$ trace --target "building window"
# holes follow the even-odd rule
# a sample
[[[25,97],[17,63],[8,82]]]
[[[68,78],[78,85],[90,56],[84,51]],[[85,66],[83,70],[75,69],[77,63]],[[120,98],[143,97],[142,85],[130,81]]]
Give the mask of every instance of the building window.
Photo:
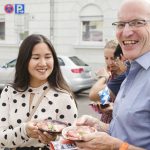
[[[19,34],[19,38],[20,40],[24,40],[29,34],[29,31],[25,31],[20,33]]]
[[[101,9],[97,5],[93,4],[89,4],[83,7],[82,8],[79,15],[80,19],[80,43],[83,44],[93,44],[97,43],[98,45],[102,43],[103,41],[103,13]]]
[[[15,18],[15,24],[17,35],[18,33],[19,40],[24,40],[24,38],[26,38],[29,34],[29,14],[27,13],[23,14],[19,14],[17,15],[16,13]]]
[[[5,40],[5,22],[4,15],[0,15],[0,40]]]
[[[103,31],[102,33],[103,22],[101,21],[82,21],[82,41],[101,42],[103,41]]]

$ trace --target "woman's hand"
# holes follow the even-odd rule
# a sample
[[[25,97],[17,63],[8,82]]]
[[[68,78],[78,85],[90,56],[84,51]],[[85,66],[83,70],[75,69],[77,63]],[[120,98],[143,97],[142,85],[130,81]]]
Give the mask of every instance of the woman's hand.
[[[94,103],[89,104],[89,106],[91,106],[91,107],[95,112],[97,112],[101,114],[102,113],[112,112],[113,111],[113,105],[115,104],[111,102],[110,103],[103,106],[103,105],[102,106],[100,102],[94,102]],[[106,105],[107,105],[107,106]],[[106,106],[106,107],[105,106]]]
[[[26,126],[26,130],[27,134],[30,138],[34,138],[38,139],[44,144],[49,144],[49,142],[55,140],[57,136],[58,135],[54,134],[50,135],[49,133],[45,132],[41,132],[38,128],[36,124],[38,123],[34,122],[31,121],[27,123]]]
[[[109,102],[109,106],[105,108],[102,108],[100,104],[99,105],[100,112],[107,113],[108,112],[112,112],[113,110],[113,104],[115,104],[111,102],[110,104]]]
[[[96,72],[96,76],[99,78],[103,76],[107,78],[107,81],[111,75],[111,72],[105,68],[103,67],[99,68],[100,69]]]
[[[32,138],[37,138],[38,140],[38,127],[36,126],[36,122],[35,122],[29,121],[31,122],[27,122],[26,126],[25,129],[26,127],[26,132],[29,137]]]
[[[39,129],[38,133],[38,137],[40,141],[44,144],[48,144],[51,142],[49,141],[54,141],[56,139],[57,135],[58,134],[53,133],[55,134],[51,134],[47,132],[41,132]]]

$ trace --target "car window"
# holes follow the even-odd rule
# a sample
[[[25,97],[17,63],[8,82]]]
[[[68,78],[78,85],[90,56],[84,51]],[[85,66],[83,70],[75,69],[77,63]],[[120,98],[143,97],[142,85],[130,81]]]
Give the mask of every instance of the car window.
[[[88,64],[87,64],[83,61],[77,57],[75,56],[71,56],[73,57],[69,57],[73,62],[75,64],[79,66],[88,66]]]
[[[16,63],[16,59],[12,61],[7,64],[8,69],[10,67],[15,67]]]
[[[64,61],[60,58],[58,56],[58,61],[60,66],[65,66],[65,65]]]

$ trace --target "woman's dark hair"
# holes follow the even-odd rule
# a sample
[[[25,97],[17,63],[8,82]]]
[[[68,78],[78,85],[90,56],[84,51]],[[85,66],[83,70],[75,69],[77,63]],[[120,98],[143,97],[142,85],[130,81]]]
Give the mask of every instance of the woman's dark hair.
[[[119,44],[118,44],[116,48],[114,53],[114,57],[115,59],[119,57],[121,60],[121,57],[123,54],[122,50]]]
[[[21,45],[19,49],[19,52],[16,64],[16,68],[15,77],[13,85],[14,89],[15,89],[18,91],[24,91],[28,89],[30,80],[30,75],[28,69],[29,62],[31,58],[32,52],[33,49],[36,44],[41,43],[46,43],[51,51],[54,59],[54,67],[52,72],[48,78],[48,82],[50,86],[56,90],[61,89],[68,90],[66,91],[71,92],[69,88],[62,75],[59,64],[57,56],[54,48],[50,41],[44,36],[39,34],[33,34],[24,39],[24,40]]]

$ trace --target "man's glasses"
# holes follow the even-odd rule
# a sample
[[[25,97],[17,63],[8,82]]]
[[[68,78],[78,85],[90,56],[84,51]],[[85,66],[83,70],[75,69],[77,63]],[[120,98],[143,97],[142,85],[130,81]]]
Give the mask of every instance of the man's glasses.
[[[127,22],[119,21],[121,22],[115,22],[111,24],[116,27],[117,30],[123,30],[124,29],[126,24],[128,24],[130,27],[135,28],[141,27],[145,26],[149,21],[150,23],[150,20],[138,19],[134,19],[136,20],[132,20]]]

